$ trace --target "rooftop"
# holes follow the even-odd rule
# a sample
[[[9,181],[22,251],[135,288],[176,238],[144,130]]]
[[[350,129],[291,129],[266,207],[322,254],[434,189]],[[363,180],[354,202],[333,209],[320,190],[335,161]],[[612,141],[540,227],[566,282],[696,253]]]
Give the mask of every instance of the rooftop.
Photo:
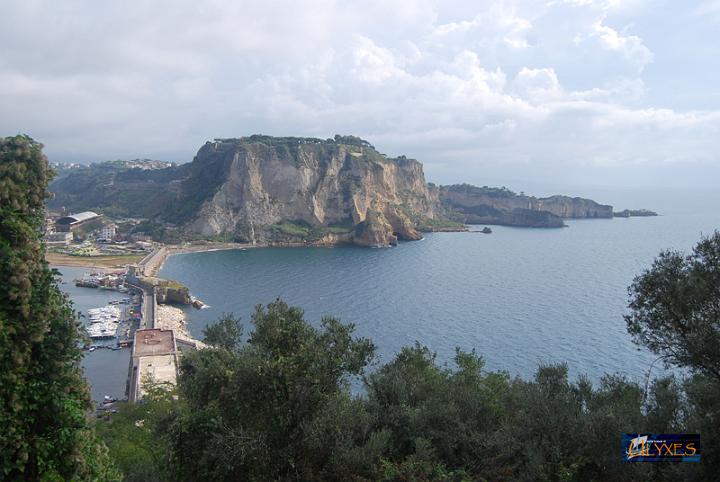
[[[56,224],[74,224],[79,223],[93,219],[100,216],[96,213],[91,211],[83,212],[62,217],[57,219]]]
[[[161,355],[171,355],[176,353],[176,347],[173,330],[151,329],[145,329],[143,330],[137,330],[135,333],[133,356],[137,357]]]

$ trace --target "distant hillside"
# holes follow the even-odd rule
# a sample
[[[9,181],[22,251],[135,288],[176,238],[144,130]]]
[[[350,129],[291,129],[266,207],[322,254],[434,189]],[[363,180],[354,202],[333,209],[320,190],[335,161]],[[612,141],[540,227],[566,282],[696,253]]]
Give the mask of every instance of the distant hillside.
[[[168,213],[168,207],[176,197],[169,189],[174,182],[187,176],[188,165],[177,166],[169,164],[163,168],[150,168],[138,166],[137,162],[109,161],[59,171],[58,176],[49,187],[54,197],[48,202],[51,208],[63,207],[72,212],[91,210],[100,211],[111,216],[162,217]]]
[[[453,219],[470,224],[492,224],[533,227],[560,227],[564,225],[563,219],[572,218],[613,218],[613,208],[609,205],[602,205],[588,199],[556,195],[544,198],[538,198],[515,193],[505,188],[483,187],[461,184],[462,185],[440,186],[439,191],[439,198]]]
[[[51,190],[57,194],[50,205],[73,210],[97,209],[108,214],[141,216],[182,226],[185,232],[206,237],[229,236],[236,240],[255,242],[332,244],[350,242],[361,245],[386,246],[401,240],[421,239],[417,228],[462,227],[436,216],[437,198],[429,191],[420,162],[402,157],[395,159],[384,156],[365,140],[351,136],[340,136],[325,140],[311,138],[252,136],[238,139],[217,139],[204,145],[190,164],[153,170],[119,166],[115,163],[96,164],[85,169],[79,169],[53,183]]]
[[[177,165],[146,160],[105,162],[65,170],[49,187],[56,195],[49,201],[52,208],[64,207],[70,211],[96,210],[108,215],[149,218],[150,222],[177,226],[181,237],[235,240],[254,243],[297,244],[325,244],[352,243],[365,246],[388,246],[402,240],[419,240],[421,231],[463,230],[466,223],[537,227],[562,227],[564,218],[612,218],[612,208],[587,199],[558,196],[539,198],[514,193],[504,188],[478,187],[465,184],[439,187],[426,183],[421,162],[403,157],[390,158],[380,153],[368,141],[352,136],[338,136],[328,139],[253,135],[241,138],[217,139],[202,146],[191,163]]]

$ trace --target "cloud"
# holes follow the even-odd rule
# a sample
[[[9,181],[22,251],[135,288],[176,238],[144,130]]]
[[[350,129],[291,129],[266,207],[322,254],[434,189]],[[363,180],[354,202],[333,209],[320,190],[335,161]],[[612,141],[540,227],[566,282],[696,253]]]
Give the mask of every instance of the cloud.
[[[0,61],[0,133],[28,132],[44,142],[52,160],[95,160],[134,157],[187,161],[207,138],[260,134],[329,136],[340,133],[361,134],[390,155],[408,154],[425,162],[429,179],[447,182],[501,175],[516,166],[552,179],[555,172],[590,165],[617,172],[626,164],[695,166],[714,162],[711,154],[718,151],[720,121],[716,110],[690,110],[648,102],[654,79],[645,73],[655,56],[641,36],[608,26],[632,24],[629,7],[618,2],[581,1],[546,3],[523,1],[464,2],[460,1],[343,2],[331,0],[312,2],[197,2],[182,0],[147,3],[138,0],[108,7],[89,0],[70,0],[60,3],[39,0],[7,6],[0,20],[0,44],[7,46]],[[618,177],[608,173],[608,183]]]
[[[541,101],[554,99],[561,95],[561,90],[559,81],[555,72],[552,68],[547,68],[531,69],[524,66],[518,73],[513,81],[513,87],[515,92],[522,97],[530,100]]]
[[[596,39],[603,49],[620,52],[624,58],[634,64],[638,72],[642,72],[646,65],[652,62],[654,58],[654,54],[644,44],[641,38],[633,35],[624,36],[612,28],[603,24],[601,20],[593,23],[586,38]],[[579,36],[574,40],[577,42],[582,41],[583,36]]]

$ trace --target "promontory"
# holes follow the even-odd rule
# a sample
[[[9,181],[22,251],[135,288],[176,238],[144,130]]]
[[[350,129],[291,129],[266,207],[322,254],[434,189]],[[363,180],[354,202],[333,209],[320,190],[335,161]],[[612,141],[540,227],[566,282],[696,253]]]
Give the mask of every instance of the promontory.
[[[72,212],[92,210],[114,217],[144,218],[143,226],[156,238],[170,237],[183,240],[204,239],[280,245],[331,245],[349,243],[364,246],[391,246],[402,240],[419,240],[423,231],[460,231],[469,223],[537,227],[562,227],[564,218],[612,218],[612,206],[599,204],[588,199],[557,196],[538,198],[514,193],[504,188],[477,187],[468,185],[437,186],[426,181],[422,164],[413,158],[385,156],[368,142],[355,136],[336,136],[331,139],[253,135],[248,137],[215,139],[204,144],[190,163],[174,164],[155,161],[123,161],[101,162],[62,171],[50,188],[54,193],[49,206]]]

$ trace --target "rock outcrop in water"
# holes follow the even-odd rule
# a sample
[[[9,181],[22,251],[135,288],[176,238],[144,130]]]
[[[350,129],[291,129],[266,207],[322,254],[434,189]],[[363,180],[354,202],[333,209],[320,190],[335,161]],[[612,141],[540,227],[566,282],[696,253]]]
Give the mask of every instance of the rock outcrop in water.
[[[645,209],[641,209],[635,210],[625,209],[625,210],[613,213],[614,217],[622,217],[626,218],[633,217],[650,217],[659,216],[656,212],[649,210]]]

